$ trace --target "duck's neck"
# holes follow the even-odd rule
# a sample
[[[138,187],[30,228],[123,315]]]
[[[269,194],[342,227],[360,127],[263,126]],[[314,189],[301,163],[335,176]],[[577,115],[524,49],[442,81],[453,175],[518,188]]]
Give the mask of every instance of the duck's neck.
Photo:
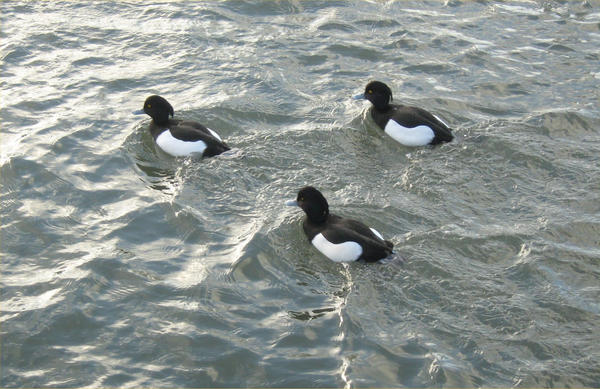
[[[329,214],[328,210],[326,210],[321,213],[316,214],[316,213],[307,214],[307,217],[308,221],[312,224],[318,225],[322,224],[326,222],[329,216]]]
[[[155,124],[159,126],[167,126],[165,125],[169,124],[169,118],[168,114],[166,115],[162,115],[152,116],[152,118]]]
[[[378,111],[379,112],[384,113],[388,112],[393,109],[393,105],[388,102],[384,102],[386,103],[374,104],[373,105],[374,110]]]

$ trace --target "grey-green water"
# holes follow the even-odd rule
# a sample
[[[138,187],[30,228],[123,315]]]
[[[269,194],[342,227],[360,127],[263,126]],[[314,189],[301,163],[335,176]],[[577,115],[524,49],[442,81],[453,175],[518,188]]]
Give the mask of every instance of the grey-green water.
[[[158,387],[257,386],[284,387],[445,386],[600,386],[600,114],[598,94],[600,79],[600,4],[594,1],[300,2],[0,2],[1,18],[1,346],[0,386],[5,387]],[[283,204],[307,183],[322,189],[335,213],[365,221],[393,241],[404,262],[335,264],[309,246],[301,230],[301,213]],[[366,115],[367,104],[349,99],[375,78],[391,85],[396,101],[428,108],[455,128],[457,141],[435,148],[406,149],[385,136]],[[239,153],[204,160],[174,159],[156,150],[146,129],[149,120],[130,115],[154,92],[170,99],[178,117],[197,120],[218,131]]]

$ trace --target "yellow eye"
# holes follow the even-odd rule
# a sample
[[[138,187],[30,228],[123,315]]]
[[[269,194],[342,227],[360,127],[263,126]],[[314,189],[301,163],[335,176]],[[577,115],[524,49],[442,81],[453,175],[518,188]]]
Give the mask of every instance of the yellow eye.
[[[369,91],[366,93],[371,94],[374,92],[372,90],[367,90]]]
[[[151,104],[147,104],[147,108],[151,108]]]
[[[304,197],[302,195],[299,199],[299,201],[304,201]]]

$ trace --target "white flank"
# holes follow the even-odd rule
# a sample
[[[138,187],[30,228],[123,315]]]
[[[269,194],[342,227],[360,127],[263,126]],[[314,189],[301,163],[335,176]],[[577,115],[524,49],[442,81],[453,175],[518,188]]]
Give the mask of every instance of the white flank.
[[[217,139],[222,142],[222,140],[218,134],[216,132],[211,129],[207,127],[208,131]]]
[[[363,252],[362,248],[358,243],[351,241],[335,244],[330,242],[320,233],[313,238],[311,243],[323,254],[333,261],[338,262],[348,262],[357,260]]]
[[[382,240],[384,240],[384,239],[380,233],[376,230],[374,228],[370,228],[370,229],[376,236]]]
[[[386,125],[384,131],[391,137],[398,142],[406,146],[421,146],[429,144],[434,139],[434,133],[432,129],[425,125],[420,125],[413,128],[408,128],[401,125],[392,119],[390,119]]]
[[[190,142],[179,140],[172,136],[171,132],[168,129],[163,132],[157,137],[156,142],[161,149],[167,153],[174,156],[185,156],[189,155],[193,153],[198,153],[202,154],[206,148],[206,143],[200,140],[196,141]]]

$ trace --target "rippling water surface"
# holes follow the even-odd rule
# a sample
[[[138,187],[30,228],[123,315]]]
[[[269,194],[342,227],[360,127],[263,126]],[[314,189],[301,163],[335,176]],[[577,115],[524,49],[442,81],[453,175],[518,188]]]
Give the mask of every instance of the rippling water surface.
[[[402,386],[600,386],[600,108],[600,5],[594,1],[448,2],[233,1],[211,2],[0,2],[1,9],[1,355],[0,386],[204,387],[211,386],[327,387]],[[363,220],[392,240],[403,259],[381,264],[333,264],[309,245],[301,230],[302,213],[283,204],[307,183],[322,189],[334,213]],[[396,101],[421,106],[439,115],[455,129],[457,141],[439,147],[410,149],[390,141],[366,115],[368,104],[349,99],[374,78],[390,84]],[[178,117],[200,121],[219,132],[238,153],[204,160],[172,158],[155,149],[147,129],[148,119],[130,115],[150,93],[168,97]]]

